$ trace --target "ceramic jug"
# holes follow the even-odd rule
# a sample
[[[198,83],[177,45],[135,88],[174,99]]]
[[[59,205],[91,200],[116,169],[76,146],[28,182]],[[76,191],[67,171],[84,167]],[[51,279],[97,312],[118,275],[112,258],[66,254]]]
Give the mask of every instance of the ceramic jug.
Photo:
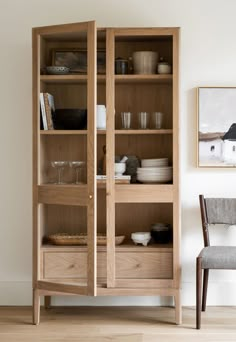
[[[97,105],[97,129],[106,129],[106,109],[105,105]]]

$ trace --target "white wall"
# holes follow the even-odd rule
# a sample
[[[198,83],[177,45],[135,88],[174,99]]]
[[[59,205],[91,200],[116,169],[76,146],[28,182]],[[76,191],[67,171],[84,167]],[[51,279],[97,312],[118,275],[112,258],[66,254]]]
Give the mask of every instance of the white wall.
[[[196,169],[196,103],[195,86],[236,86],[236,45],[235,41],[236,25],[235,17],[236,9],[235,0],[151,0],[140,1],[134,0],[39,0],[0,0],[0,40],[1,44],[0,65],[0,109],[1,123],[0,146],[1,165],[0,174],[0,305],[31,305],[31,248],[32,197],[31,190],[32,174],[31,84],[31,27],[92,20],[97,20],[98,26],[131,26],[150,27],[160,26],[181,27],[180,92],[181,163],[182,199],[182,245],[183,305],[193,305],[195,301],[195,258],[202,246],[202,241],[198,201],[198,193],[216,196],[236,196],[235,169]],[[209,304],[236,304],[235,288],[236,284],[236,273],[225,272],[214,272],[210,278]],[[77,304],[117,304],[148,305],[170,303],[162,299],[148,297],[144,298],[85,298],[76,300]],[[232,244],[236,243],[236,234],[232,228],[221,235],[215,234],[220,244],[223,240]],[[74,299],[57,298],[54,303],[75,304]]]

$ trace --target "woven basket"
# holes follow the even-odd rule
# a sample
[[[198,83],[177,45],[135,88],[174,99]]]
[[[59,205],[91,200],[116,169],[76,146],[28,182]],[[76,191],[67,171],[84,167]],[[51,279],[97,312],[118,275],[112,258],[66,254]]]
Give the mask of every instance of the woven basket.
[[[87,245],[87,241],[88,239],[86,234],[75,234],[60,233],[56,234],[53,234],[48,236],[47,238],[50,244],[51,243],[57,245]],[[98,234],[97,237],[97,245],[104,246],[107,242],[106,235]],[[124,240],[126,236],[116,236],[115,239],[115,244],[117,245],[121,244]]]

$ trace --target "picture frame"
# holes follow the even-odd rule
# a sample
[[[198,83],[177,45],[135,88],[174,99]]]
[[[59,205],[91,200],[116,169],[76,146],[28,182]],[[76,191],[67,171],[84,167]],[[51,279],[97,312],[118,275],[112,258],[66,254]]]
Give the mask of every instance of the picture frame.
[[[197,167],[216,167],[220,168],[225,167],[236,167],[236,87],[198,87],[197,92]]]
[[[52,65],[57,66],[65,66],[69,68],[70,68],[70,73],[73,74],[87,74],[87,50],[85,49],[53,49],[52,52]],[[105,74],[106,70],[106,54],[105,49],[98,49],[97,52],[97,73],[100,74]]]

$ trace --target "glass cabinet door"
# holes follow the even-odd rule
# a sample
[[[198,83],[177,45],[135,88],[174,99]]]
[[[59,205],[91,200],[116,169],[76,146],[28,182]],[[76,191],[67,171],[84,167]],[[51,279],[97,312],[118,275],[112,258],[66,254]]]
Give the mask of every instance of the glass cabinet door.
[[[96,225],[97,221],[96,208],[97,195],[96,182],[96,115],[95,110],[97,101],[96,80],[97,68],[96,47],[97,35],[95,22],[80,23],[38,28],[33,29],[33,130],[34,134],[33,157],[33,192],[34,204],[33,208],[34,226],[34,288],[53,293],[68,293],[90,295],[96,295],[96,247]],[[55,112],[53,107],[47,108],[47,99],[54,102]]]
[[[178,261],[177,248],[179,242],[178,211],[178,172],[177,125],[178,119],[176,101],[177,103],[176,31],[163,28],[122,28],[107,29],[107,58],[106,62],[107,116],[106,149],[107,173],[107,189],[106,193],[107,217],[107,288],[160,288],[172,287],[177,276],[175,265]],[[124,175],[130,176],[130,184],[121,175],[114,181],[114,168],[115,162],[122,161],[123,157],[127,157]],[[168,233],[168,238],[164,242],[150,237],[153,226],[164,226]],[[164,73],[157,69],[161,63],[173,68]],[[132,238],[136,236],[148,236],[147,241],[141,242]],[[116,237],[125,236],[124,242],[119,246],[116,242]],[[159,123],[156,118],[163,117],[163,122]],[[123,68],[116,67],[122,64]]]

